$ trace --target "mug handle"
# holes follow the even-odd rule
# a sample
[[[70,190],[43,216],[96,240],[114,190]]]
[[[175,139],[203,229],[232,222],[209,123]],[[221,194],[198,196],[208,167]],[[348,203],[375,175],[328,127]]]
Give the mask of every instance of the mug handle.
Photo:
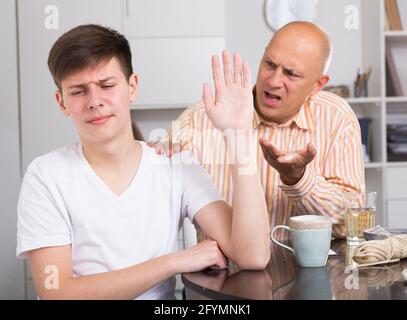
[[[274,238],[274,232],[278,229],[283,229],[287,230],[291,232],[291,231],[290,227],[282,225],[279,225],[274,227],[271,233],[271,238],[272,242],[273,242],[278,245],[284,247],[284,248],[289,250],[290,251],[294,254],[295,254],[294,250],[290,247],[286,245],[283,244]]]

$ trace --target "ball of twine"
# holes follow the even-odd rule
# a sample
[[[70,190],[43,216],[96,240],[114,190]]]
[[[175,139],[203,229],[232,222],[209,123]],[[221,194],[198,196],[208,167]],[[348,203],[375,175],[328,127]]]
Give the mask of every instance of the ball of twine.
[[[377,240],[367,241],[361,244],[355,248],[353,256],[353,260],[360,265],[366,266],[370,265],[374,265],[384,263],[395,262],[403,258],[407,258],[407,235],[400,235],[396,236],[391,236],[383,240]]]

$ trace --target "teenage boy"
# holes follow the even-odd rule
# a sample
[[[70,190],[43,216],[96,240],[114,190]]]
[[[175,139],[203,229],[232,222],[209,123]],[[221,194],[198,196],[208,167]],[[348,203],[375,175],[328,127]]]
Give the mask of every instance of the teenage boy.
[[[17,256],[29,259],[36,289],[40,299],[158,299],[174,297],[174,274],[197,271],[209,267],[224,268],[228,265],[225,256],[244,269],[264,269],[269,259],[269,225],[264,196],[256,173],[252,163],[230,162],[235,196],[232,207],[224,202],[205,171],[197,164],[186,160],[185,156],[171,159],[157,154],[142,142],[133,139],[129,104],[135,102],[139,79],[133,74],[130,48],[127,40],[116,31],[97,25],[83,25],[70,30],[59,38],[50,51],[48,65],[57,87],[56,98],[61,111],[72,119],[79,135],[79,142],[51,152],[36,159],[29,165],[22,184],[18,206]],[[232,152],[241,137],[250,141],[253,107],[248,65],[242,63],[236,53],[233,66],[222,78],[217,55],[211,59],[216,92],[214,97],[208,84],[204,85],[203,93],[208,117],[223,134],[227,145]],[[188,218],[212,238],[186,250],[178,251],[177,240],[180,227],[184,218]],[[245,148],[246,154],[241,159],[255,159],[253,148]]]

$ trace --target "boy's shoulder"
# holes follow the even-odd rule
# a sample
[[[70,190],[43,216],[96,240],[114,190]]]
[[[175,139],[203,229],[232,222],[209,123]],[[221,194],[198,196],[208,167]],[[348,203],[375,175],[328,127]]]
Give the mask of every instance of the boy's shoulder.
[[[53,150],[47,153],[36,158],[29,164],[27,168],[27,172],[35,172],[39,173],[52,172],[61,172],[61,170],[65,170],[76,163],[80,157],[80,150],[81,146],[79,142],[71,144]]]

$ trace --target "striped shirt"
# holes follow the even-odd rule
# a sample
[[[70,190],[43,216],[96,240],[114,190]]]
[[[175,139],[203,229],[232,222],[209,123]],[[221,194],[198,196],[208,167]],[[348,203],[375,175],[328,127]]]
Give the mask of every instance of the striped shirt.
[[[344,237],[344,198],[348,192],[362,192],[365,188],[364,166],[362,158],[362,150],[360,126],[356,116],[347,103],[341,98],[329,92],[322,91],[308,99],[292,119],[283,124],[277,124],[266,121],[254,110],[253,127],[255,138],[266,137],[280,150],[288,152],[304,149],[309,141],[315,146],[317,153],[312,162],[307,165],[304,175],[297,184],[290,186],[283,184],[277,171],[266,162],[259,144],[256,140],[258,174],[264,191],[271,227],[288,224],[288,218],[295,215],[312,214],[329,216],[333,224],[333,236]],[[225,150],[224,140],[221,132],[215,129],[206,115],[203,101],[186,109],[172,125],[169,136],[173,143],[180,144],[182,150],[190,150],[210,175],[225,201],[232,203],[233,188],[229,166],[229,157]],[[198,231],[198,239],[203,239],[202,235]],[[288,238],[285,233],[281,237]]]

